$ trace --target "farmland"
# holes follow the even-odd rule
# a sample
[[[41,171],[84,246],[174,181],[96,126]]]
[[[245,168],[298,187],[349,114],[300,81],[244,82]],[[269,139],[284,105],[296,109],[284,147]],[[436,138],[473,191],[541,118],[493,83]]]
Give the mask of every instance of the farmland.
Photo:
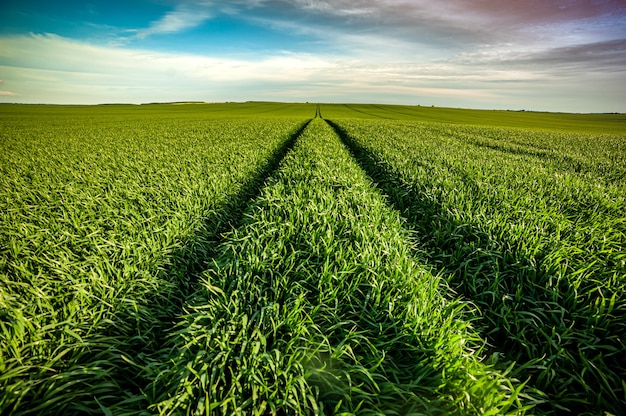
[[[255,103],[128,106],[0,106],[0,414],[492,414],[621,413],[626,396],[626,120],[623,115],[586,115],[462,110],[407,106]]]

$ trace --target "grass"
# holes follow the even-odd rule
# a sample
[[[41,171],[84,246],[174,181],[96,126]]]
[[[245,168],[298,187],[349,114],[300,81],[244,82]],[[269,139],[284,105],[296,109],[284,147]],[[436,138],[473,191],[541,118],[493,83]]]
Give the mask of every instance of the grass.
[[[557,414],[569,412],[619,414],[625,398],[626,253],[626,144],[623,114],[584,115],[488,111],[377,105],[250,103],[77,106],[0,105],[0,410],[1,414],[465,414]]]
[[[549,130],[563,132],[571,132],[599,134],[613,134],[622,135],[626,134],[626,114],[582,114],[489,110],[462,109],[426,106],[390,105],[365,104],[323,104],[325,114],[330,114],[334,118],[342,118],[378,120],[407,120],[421,122],[430,122],[452,124],[462,126],[472,125],[490,127],[502,127],[545,132]]]
[[[411,239],[402,227],[398,214],[389,208],[327,124],[318,117],[308,126],[277,172],[248,209],[243,226],[229,234],[213,264],[204,274],[203,287],[187,308],[170,345],[170,353],[154,383],[154,393],[168,386],[156,407],[160,414],[439,414],[514,414],[522,410],[518,394],[522,386],[479,361],[482,343],[465,320],[465,305],[445,297],[441,280],[410,255]]]
[[[453,289],[478,306],[481,317],[477,324],[497,354],[508,363],[517,362],[512,373],[548,395],[548,401],[540,407],[541,412],[577,411],[592,414],[600,410],[618,414],[626,396],[624,385],[626,312],[626,271],[624,254],[626,177],[624,169],[624,137],[561,133],[520,132],[506,129],[390,121],[371,122],[360,120],[337,119],[335,126],[362,164],[414,230],[432,266],[444,272]]]
[[[158,350],[168,325],[180,311],[186,295],[193,291],[194,282],[190,275],[209,256],[221,232],[232,222],[267,172],[269,160],[280,156],[281,150],[305,120],[296,118],[272,119],[245,118],[196,120],[198,113],[172,114],[162,108],[165,118],[133,114],[128,108],[90,108],[68,109],[36,107],[28,119],[22,114],[4,118],[2,133],[2,213],[0,239],[2,246],[0,301],[2,321],[0,337],[0,365],[2,392],[0,410],[14,414],[65,413],[100,413],[103,406],[118,414],[134,414],[146,403],[141,391],[147,383],[129,367],[127,360],[150,360],[150,352]],[[33,125],[24,121],[39,120]]]

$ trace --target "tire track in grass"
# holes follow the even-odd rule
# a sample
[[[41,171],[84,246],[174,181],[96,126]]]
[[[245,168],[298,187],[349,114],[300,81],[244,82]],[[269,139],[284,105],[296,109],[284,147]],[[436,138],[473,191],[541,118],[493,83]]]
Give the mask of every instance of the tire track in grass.
[[[345,107],[350,109],[352,111],[376,118],[381,119],[394,119],[391,117],[389,117],[381,115],[377,113],[372,113],[358,108],[357,109],[355,105],[344,104]]]
[[[319,118],[323,117],[321,115],[320,104],[316,104],[316,111],[315,118]]]
[[[0,375],[7,388],[0,396],[0,410],[16,415],[45,414],[100,414],[109,412],[118,415],[146,414],[147,400],[143,391],[154,376],[153,369],[161,358],[158,354],[165,341],[172,322],[181,312],[186,299],[196,290],[198,273],[205,269],[221,240],[221,234],[237,226],[242,221],[244,208],[259,192],[262,184],[275,170],[284,156],[289,152],[310,121],[308,120],[297,127],[295,132],[289,134],[287,129],[274,144],[275,150],[253,170],[249,165],[250,175],[223,199],[216,203],[192,234],[176,244],[178,248],[167,254],[168,260],[157,270],[147,270],[158,275],[150,280],[141,276],[136,277],[155,289],[145,297],[135,298],[136,292],[112,300],[123,305],[109,305],[112,310],[98,311],[108,316],[85,334],[71,325],[78,325],[68,320],[48,327],[50,331],[66,331],[65,340],[60,342],[53,356],[40,358],[44,365],[15,366],[8,360],[1,363],[8,371]],[[111,274],[104,277],[113,288],[115,279],[122,275],[119,271],[108,265],[109,269],[98,272]],[[3,338],[12,343],[10,326],[6,327],[3,322]],[[71,276],[77,280],[82,276]],[[142,295],[147,293],[144,287]]]
[[[403,112],[398,110],[397,105],[374,105],[374,107],[386,112],[395,114],[396,116],[393,118],[397,119],[397,115],[404,116],[409,116],[413,118],[418,119],[420,116],[423,117],[422,115],[416,112],[409,113],[407,112]],[[419,111],[421,107],[415,107],[403,106],[401,107],[407,110],[416,109]]]
[[[286,139],[283,144],[274,151],[263,165],[240,189],[237,193],[227,198],[220,209],[204,221],[204,225],[201,229],[205,231],[192,239],[184,247],[184,251],[174,257],[183,261],[185,265],[181,275],[197,277],[204,269],[211,258],[215,256],[216,250],[223,238],[224,234],[233,229],[239,227],[244,219],[244,213],[247,207],[260,193],[264,183],[269,179],[280,165],[285,156],[289,153],[312,120],[308,120]],[[186,288],[186,295],[190,296],[196,288],[192,286]],[[192,278],[189,283],[197,283]],[[172,269],[180,269],[175,265]]]
[[[325,120],[315,118],[247,211],[243,224],[228,235],[212,265],[204,272],[201,290],[189,304],[168,346],[168,356],[149,391],[155,395],[152,410],[160,414],[478,414],[516,414],[524,411],[519,392],[523,386],[480,362],[481,341],[463,318],[464,306],[441,295],[442,280],[417,263],[410,253],[410,238],[402,227],[398,213],[390,209]]]
[[[505,135],[505,139],[501,138],[496,139],[483,134],[477,128],[473,130],[468,129],[461,135],[448,135],[451,139],[459,141],[463,144],[467,143],[471,145],[507,155],[513,155],[538,160],[543,163],[574,174],[582,174],[594,177],[596,181],[607,183],[623,182],[626,177],[626,166],[618,160],[611,161],[607,160],[584,160],[590,156],[581,153],[577,156],[565,154],[563,147],[547,148],[539,148],[528,142],[524,143],[520,141],[515,142]],[[612,143],[605,138],[612,136],[605,135],[603,141],[598,146],[618,146],[625,141],[616,136]],[[586,135],[579,134],[572,136],[578,140]],[[539,135],[535,133],[526,139],[529,141]],[[511,134],[511,129],[502,129],[506,133]]]
[[[162,349],[172,328],[171,323],[182,310],[186,300],[193,296],[198,289],[200,275],[215,255],[224,235],[241,224],[244,219],[244,212],[249,203],[257,197],[261,190],[264,182],[271,176],[287,153],[291,150],[311,120],[304,123],[281,144],[251,178],[244,183],[236,194],[230,195],[223,203],[220,208],[207,217],[195,235],[181,245],[181,249],[173,254],[174,263],[163,271],[168,281],[175,282],[179,285],[180,292],[171,294],[169,301],[173,304],[168,315],[161,317],[162,328],[150,328],[149,340],[140,339],[140,345],[129,343],[115,353],[127,363],[126,370],[131,370],[129,374],[119,375],[133,381],[126,387],[135,390],[137,400],[145,395],[141,392],[155,378],[154,369],[160,365],[162,357],[155,353]],[[143,313],[156,313],[157,311],[148,310]],[[163,294],[154,293],[157,298]],[[132,334],[128,334],[129,338],[133,340]],[[146,304],[150,305],[152,301],[148,300]],[[144,406],[148,403],[143,399]],[[135,411],[130,409],[131,414]]]
[[[619,385],[619,379],[624,380],[624,344],[620,337],[624,332],[622,282],[615,276],[605,283],[608,294],[597,291],[577,294],[575,287],[564,279],[558,282],[552,276],[558,274],[553,264],[545,271],[542,264],[543,258],[533,259],[513,247],[505,240],[496,241],[482,230],[454,219],[437,200],[415,190],[405,177],[352,137],[337,124],[329,122],[355,156],[363,168],[395,207],[409,218],[408,224],[421,236],[428,236],[423,245],[427,259],[444,270],[445,275],[460,293],[475,302],[480,308],[484,317],[482,332],[504,359],[519,361],[512,373],[524,379],[530,378],[529,384],[548,393],[548,401],[536,409],[544,413],[554,413],[574,411],[594,414],[600,409],[618,413],[623,403],[621,395],[626,387]]]

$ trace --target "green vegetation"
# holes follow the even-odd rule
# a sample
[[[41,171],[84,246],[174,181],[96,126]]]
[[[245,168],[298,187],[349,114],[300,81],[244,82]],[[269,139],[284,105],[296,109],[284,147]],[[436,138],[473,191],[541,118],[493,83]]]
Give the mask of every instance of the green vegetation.
[[[461,109],[421,106],[360,104],[332,104],[323,106],[325,116],[331,114],[333,118],[406,120],[467,125],[510,127],[521,128],[525,130],[548,130],[577,132],[617,134],[622,135],[626,134],[626,114],[576,114],[514,111]]]
[[[503,414],[515,401],[518,388],[498,373],[477,361],[482,344],[462,319],[462,304],[443,298],[440,281],[410,256],[410,239],[402,227],[398,214],[389,209],[329,126],[318,118],[308,127],[279,170],[248,210],[245,224],[229,236],[211,268],[204,275],[204,287],[188,308],[191,313],[184,318],[172,343],[172,354],[155,381],[155,388],[168,385],[167,398],[157,406],[161,413],[193,412],[202,413],[211,408],[224,414],[286,413],[305,414],[323,413],[412,414]]]
[[[164,333],[193,287],[192,271],[203,268],[213,249],[219,232],[243,209],[272,165],[281,158],[298,128],[306,121],[295,113],[296,118],[235,118],[203,119],[197,105],[187,113],[160,107],[146,113],[131,107],[97,108],[25,107],[31,114],[7,105],[0,134],[3,152],[0,158],[0,243],[2,247],[0,293],[0,413],[27,414],[81,412],[100,413],[101,405],[118,414],[125,408],[134,409],[147,383],[126,362],[131,358],[148,360],[164,341]]]
[[[165,105],[49,106],[0,105],[0,414],[493,414],[620,413],[626,398],[626,124],[623,115],[584,115],[464,110],[404,106],[255,103],[174,103]]]
[[[514,130],[426,123],[337,119],[336,126],[361,163],[394,205],[405,216],[419,241],[419,247],[434,269],[443,271],[454,290],[475,304],[481,317],[475,323],[505,365],[517,362],[512,374],[547,394],[547,403],[539,408],[546,410],[592,411],[599,409],[618,414],[626,397],[624,374],[626,367],[626,253],[624,249],[626,230],[626,141],[624,137]]]

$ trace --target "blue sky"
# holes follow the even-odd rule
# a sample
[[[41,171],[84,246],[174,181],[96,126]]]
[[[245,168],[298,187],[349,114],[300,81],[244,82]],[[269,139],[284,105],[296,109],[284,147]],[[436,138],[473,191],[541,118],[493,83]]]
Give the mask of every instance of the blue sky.
[[[0,102],[93,104],[113,102],[222,101],[270,100],[283,101],[400,103],[457,107],[579,112],[626,112],[626,3],[622,0],[378,0],[245,0],[224,1],[200,0],[79,1],[4,0],[0,6]]]

